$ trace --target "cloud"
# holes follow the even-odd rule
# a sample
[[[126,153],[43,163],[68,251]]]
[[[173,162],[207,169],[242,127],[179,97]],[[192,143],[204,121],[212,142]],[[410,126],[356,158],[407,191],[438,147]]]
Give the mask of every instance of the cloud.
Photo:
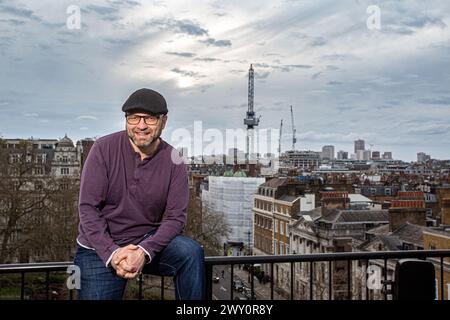
[[[0,19],[0,23],[4,23],[9,24],[14,26],[18,26],[26,24],[25,23],[24,21],[15,19]]]
[[[187,70],[183,70],[177,67],[170,70],[173,72],[179,74],[183,76],[190,77],[197,79],[205,77],[204,75],[201,75],[197,72]]]
[[[119,10],[117,8],[104,6],[94,5],[89,5],[85,7],[88,12],[91,11],[99,15],[103,16],[107,15],[106,16],[117,14]]]
[[[342,82],[338,81],[331,81],[327,82],[327,85],[334,86],[338,85],[342,85]]]
[[[206,58],[197,58],[193,59],[196,61],[209,62],[221,61],[226,62],[228,61],[216,58],[204,57]]]
[[[438,135],[448,135],[450,132],[450,125],[446,124],[432,123],[428,123],[430,124],[421,124],[416,125],[413,129],[407,130],[407,134],[414,135],[427,135],[431,136]]]
[[[33,10],[26,9],[20,8],[8,5],[2,4],[0,2],[0,11],[18,17],[25,18],[36,21],[40,22],[43,20],[42,19],[35,15]]]
[[[165,54],[172,55],[174,55],[182,57],[194,57],[196,54],[189,52],[172,52],[166,51]]]
[[[311,80],[312,78],[313,80],[318,78],[322,72],[318,72],[314,74],[311,76]]]
[[[84,115],[76,117],[76,120],[98,120],[98,118],[94,116],[87,115]]]
[[[417,99],[418,102],[423,104],[442,105],[446,105],[450,106],[450,97],[440,97],[438,98],[423,98]]]
[[[205,43],[209,46],[210,45],[220,47],[230,47],[232,44],[230,40],[216,40],[213,38],[209,38],[205,40],[201,40],[200,42]]]
[[[130,0],[109,0],[108,3],[112,4],[110,5],[125,7],[132,7],[139,6],[142,4],[136,1]]]
[[[185,19],[184,20],[166,19],[154,19],[147,22],[146,25],[151,26],[155,26],[163,30],[167,30],[165,29],[171,30],[177,33],[185,34],[191,36],[197,36],[199,37],[204,36],[208,36],[208,30],[204,29],[197,23],[193,21]]]
[[[267,78],[270,74],[270,72],[255,72],[255,79],[263,79]]]
[[[35,118],[33,117],[37,117],[40,115],[37,113],[32,112],[28,112],[24,111],[26,112],[22,112],[22,115],[25,117],[30,117]]]

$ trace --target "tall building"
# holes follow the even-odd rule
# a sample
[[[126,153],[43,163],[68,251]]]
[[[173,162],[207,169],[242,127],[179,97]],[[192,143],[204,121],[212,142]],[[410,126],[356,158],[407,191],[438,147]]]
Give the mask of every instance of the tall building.
[[[358,150],[365,150],[365,141],[360,139],[355,141],[354,142],[354,153],[357,154],[358,154]]]
[[[319,167],[320,163],[320,152],[308,151],[295,151],[291,150],[287,151],[281,155],[280,160],[281,166],[296,168],[313,170]]]
[[[431,161],[431,156],[426,154],[427,153],[422,152],[418,152],[420,153],[417,153],[417,162],[420,163],[425,163],[429,161],[430,159]]]
[[[322,152],[321,156],[323,160],[332,160],[335,158],[334,154],[335,154],[334,150],[334,146],[332,145],[327,145],[322,147]]]
[[[382,157],[381,156],[379,151],[372,151],[372,156],[370,157],[374,160],[378,160]]]
[[[382,158],[386,160],[392,160],[392,152],[385,152],[384,151],[383,156]]]
[[[371,154],[370,150],[358,150],[356,154],[357,161],[358,160],[366,161],[370,160]]]
[[[54,154],[51,165],[52,171],[53,176],[58,177],[69,177],[67,176],[79,177],[80,173],[80,161],[81,157],[78,153],[77,149],[74,145],[72,140],[65,135],[64,137],[57,142],[55,147]]]
[[[340,160],[345,160],[349,159],[348,156],[348,152],[340,150],[341,151],[337,152],[337,159]]]

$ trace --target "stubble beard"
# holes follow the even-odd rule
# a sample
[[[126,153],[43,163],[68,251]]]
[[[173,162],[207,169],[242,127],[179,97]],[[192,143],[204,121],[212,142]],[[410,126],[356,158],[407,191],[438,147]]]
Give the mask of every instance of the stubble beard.
[[[136,134],[135,132],[131,130],[127,130],[128,136],[131,139],[135,146],[139,148],[140,149],[144,149],[150,147],[159,137],[158,131],[157,133],[156,131],[154,135],[151,134],[151,132],[147,141],[143,142],[137,139],[136,138]]]

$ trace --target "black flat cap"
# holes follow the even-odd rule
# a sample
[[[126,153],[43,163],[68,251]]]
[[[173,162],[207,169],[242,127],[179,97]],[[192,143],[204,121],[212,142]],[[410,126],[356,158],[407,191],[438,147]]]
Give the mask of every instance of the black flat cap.
[[[131,94],[122,107],[122,111],[126,112],[126,113],[134,111],[140,111],[156,115],[162,114],[166,114],[168,111],[166,102],[163,96],[157,92],[153,90],[144,88],[138,90]]]

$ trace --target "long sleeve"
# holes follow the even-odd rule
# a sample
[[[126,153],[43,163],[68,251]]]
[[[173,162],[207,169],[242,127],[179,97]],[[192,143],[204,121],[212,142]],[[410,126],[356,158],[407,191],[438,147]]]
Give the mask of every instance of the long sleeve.
[[[171,240],[182,232],[186,223],[187,209],[189,198],[189,185],[186,165],[182,163],[173,167],[166,205],[166,209],[159,227],[156,233],[151,237],[144,240],[139,244],[150,256],[152,258],[169,244]]]
[[[100,210],[105,200],[108,186],[108,181],[107,168],[98,143],[94,143],[91,149],[84,165],[81,180],[79,202],[79,208],[80,226],[83,230],[84,234],[91,245],[105,264],[110,260],[112,253],[120,247],[114,243],[110,235],[106,219],[102,215]]]

